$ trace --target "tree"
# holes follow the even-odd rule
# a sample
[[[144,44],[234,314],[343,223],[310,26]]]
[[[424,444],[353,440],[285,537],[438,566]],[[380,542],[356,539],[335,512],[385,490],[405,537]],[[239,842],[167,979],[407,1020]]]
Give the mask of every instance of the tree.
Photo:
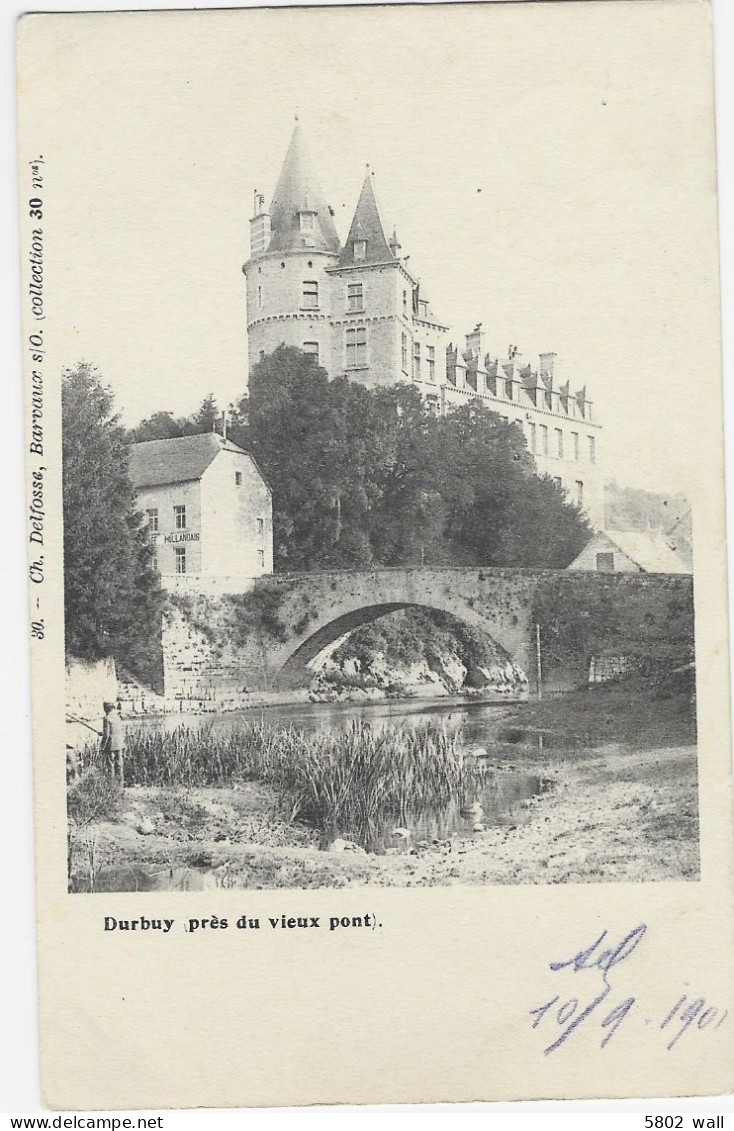
[[[141,516],[136,510],[134,491],[128,475],[128,439],[113,410],[113,395],[90,366],[82,363],[76,370],[65,373],[62,383],[62,430],[65,609],[66,654],[92,660],[111,655],[132,672],[151,683],[158,683],[162,595]]]
[[[129,432],[129,440],[134,443],[159,439],[166,439],[213,431],[221,416],[213,394],[207,394],[196,413],[190,416],[177,418],[167,411],[158,411],[150,417],[143,420]]]
[[[406,382],[374,390],[342,377],[330,381],[325,371],[300,350],[283,346],[256,364],[250,382],[249,396],[239,401],[230,435],[253,454],[273,490],[275,569],[364,568],[374,565],[461,565],[565,567],[588,540],[590,529],[579,509],[567,503],[562,491],[549,479],[539,477],[521,431],[475,400],[437,418],[414,387]]]

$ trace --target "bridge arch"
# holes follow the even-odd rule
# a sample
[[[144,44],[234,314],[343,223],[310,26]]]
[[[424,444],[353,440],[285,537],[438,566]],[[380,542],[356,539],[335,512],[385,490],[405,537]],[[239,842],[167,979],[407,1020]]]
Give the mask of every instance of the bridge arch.
[[[270,660],[275,662],[272,669],[273,685],[281,689],[294,689],[308,686],[314,675],[313,661],[329,646],[356,629],[397,611],[412,609],[443,613],[484,634],[496,645],[521,669],[527,672],[529,625],[519,624],[516,617],[505,617],[499,609],[474,609],[468,602],[427,596],[421,599],[412,594],[410,599],[379,600],[366,603],[356,601],[351,608],[338,611],[334,609],[326,611],[316,618],[302,633],[286,642]]]

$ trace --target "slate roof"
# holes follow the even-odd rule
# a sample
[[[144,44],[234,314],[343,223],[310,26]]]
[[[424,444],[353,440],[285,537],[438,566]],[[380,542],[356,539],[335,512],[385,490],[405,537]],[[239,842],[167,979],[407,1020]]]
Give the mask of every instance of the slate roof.
[[[379,215],[372,182],[372,174],[368,171],[365,178],[347,239],[339,260],[338,266],[366,265],[394,261],[395,257],[388,244]],[[365,259],[354,261],[354,241],[367,240]]]
[[[243,449],[213,431],[190,436],[141,442],[131,446],[129,473],[133,486],[137,489],[200,479],[204,472],[222,449],[246,454]]]
[[[276,185],[270,207],[272,236],[267,250],[285,252],[309,248],[336,253],[340,250],[339,240],[330,211],[325,202],[311,165],[300,125],[296,123],[282,169]],[[315,213],[313,232],[301,232],[299,214],[302,210]]]

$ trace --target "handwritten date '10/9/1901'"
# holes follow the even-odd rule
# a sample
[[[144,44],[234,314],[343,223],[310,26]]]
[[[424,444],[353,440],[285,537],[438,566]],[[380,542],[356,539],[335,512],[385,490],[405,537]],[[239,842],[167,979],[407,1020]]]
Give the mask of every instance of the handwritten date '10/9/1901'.
[[[593,942],[567,959],[549,963],[549,969],[556,974],[567,970],[573,976],[594,971],[602,981],[596,983],[594,996],[584,1002],[584,997],[571,996],[566,999],[560,992],[530,1012],[533,1030],[542,1027],[546,1035],[554,1037],[543,1051],[547,1055],[559,1048],[579,1029],[598,1025],[601,1031],[600,1047],[604,1048],[628,1017],[635,1016],[646,1026],[662,1032],[666,1049],[672,1050],[688,1030],[719,1029],[729,1013],[709,1005],[704,997],[691,998],[683,993],[662,1018],[646,1016],[641,1004],[635,996],[622,997],[615,994],[610,981],[610,972],[629,958],[642,941],[647,931],[646,924],[641,924],[628,932],[619,942],[610,944],[606,929]],[[590,980],[584,979],[584,990]]]

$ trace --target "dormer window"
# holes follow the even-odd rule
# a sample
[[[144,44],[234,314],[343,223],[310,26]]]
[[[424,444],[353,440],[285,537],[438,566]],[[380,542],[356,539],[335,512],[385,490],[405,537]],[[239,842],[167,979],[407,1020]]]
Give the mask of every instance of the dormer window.
[[[316,213],[309,211],[302,211],[298,213],[299,219],[300,231],[309,234],[314,232],[315,222]]]
[[[367,250],[367,240],[355,240],[353,243],[354,262],[365,261]]]

